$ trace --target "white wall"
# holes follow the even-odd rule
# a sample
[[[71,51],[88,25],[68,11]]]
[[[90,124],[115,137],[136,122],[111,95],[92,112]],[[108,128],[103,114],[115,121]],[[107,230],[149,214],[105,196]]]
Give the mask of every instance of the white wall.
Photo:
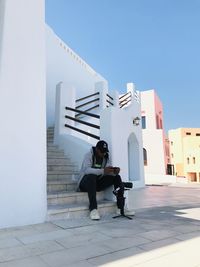
[[[122,110],[122,109],[114,107],[102,110],[101,114],[100,127],[100,134],[101,138],[107,141],[109,145],[109,150],[112,156],[113,166],[119,166],[121,170],[120,173],[123,181],[129,181],[133,182],[133,189],[129,191],[126,191],[126,207],[130,210],[134,208],[133,200],[130,196],[133,192],[139,188],[143,188],[145,184],[144,179],[143,152],[142,135],[141,124],[140,126],[133,125],[133,120],[136,116],[140,116],[140,104],[133,100],[132,103],[128,108]],[[107,199],[112,199],[111,189],[107,189],[105,195]],[[132,142],[133,140],[132,147],[133,151],[129,154],[128,144],[128,140]],[[129,156],[133,156],[130,158]]]
[[[78,98],[89,94],[95,91],[95,83],[101,81],[108,82],[94,70],[79,56],[60,39],[47,24],[46,26],[46,47],[47,51],[46,55],[47,77],[47,126],[53,126],[55,119],[55,107],[56,85],[61,81],[76,88],[76,97]]]
[[[155,101],[154,90],[150,90],[142,92],[141,93],[141,106],[142,116],[146,116],[146,128],[149,129],[156,129],[156,116],[155,111],[156,113],[155,106]]]
[[[32,1],[22,0],[15,1],[11,0],[0,0],[0,35],[0,123],[1,127],[0,150],[0,209],[1,213],[0,218],[0,228],[43,222],[45,219],[47,209],[46,200],[46,142],[45,89],[45,40],[44,13],[45,9],[43,0],[36,0]]]
[[[2,43],[1,41],[3,37],[3,29],[4,15],[5,5],[5,1],[1,0],[0,3],[0,71],[1,69],[1,61],[2,47]]]
[[[156,112],[159,116],[159,118],[163,120],[163,115],[162,104],[154,90],[149,90],[147,91],[141,92],[141,110],[142,116],[146,116],[146,129],[142,129],[143,139],[143,148],[145,148],[147,153],[147,166],[144,166],[145,174],[158,174],[162,175],[166,174],[166,167],[165,150],[164,129],[157,129],[156,120]]]
[[[143,156],[142,133],[141,126],[136,126],[132,124],[133,118],[140,115],[140,105],[133,102],[131,106],[125,110],[113,107],[106,109],[102,110],[101,114],[100,127],[100,137],[108,142],[110,151],[113,156],[112,157],[113,165],[121,167],[121,174],[124,181],[132,181],[135,188],[142,187],[144,186],[144,175]],[[129,161],[128,144],[128,140],[131,135],[133,135],[136,142],[133,147],[134,149],[132,155],[134,155],[132,161]],[[130,169],[135,171],[130,173]],[[137,150],[136,143],[139,145]]]
[[[164,175],[166,172],[165,167],[165,163],[163,147],[163,133],[162,129],[158,129],[152,130],[154,129],[147,130],[149,129],[143,129],[143,147],[146,149],[147,153],[147,166],[144,167],[145,170],[145,174],[157,174]]]

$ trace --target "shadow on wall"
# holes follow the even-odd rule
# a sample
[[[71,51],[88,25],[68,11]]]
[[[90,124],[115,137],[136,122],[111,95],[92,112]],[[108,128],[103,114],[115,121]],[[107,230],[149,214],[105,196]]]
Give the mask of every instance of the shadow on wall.
[[[137,139],[134,133],[131,133],[128,139],[128,168],[129,180],[132,181],[138,181],[140,176],[140,167],[139,169],[140,164],[139,153],[140,153],[139,148],[139,144]]]

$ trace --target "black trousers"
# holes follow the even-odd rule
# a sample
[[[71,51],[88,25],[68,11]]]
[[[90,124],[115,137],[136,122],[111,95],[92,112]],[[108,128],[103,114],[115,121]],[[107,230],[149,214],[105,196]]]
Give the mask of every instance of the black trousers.
[[[82,192],[86,192],[88,193],[89,203],[89,207],[90,211],[97,208],[96,192],[102,191],[109,187],[113,185],[115,189],[121,186],[122,186],[122,181],[120,175],[112,176],[114,175],[108,175],[100,176],[92,174],[88,174],[83,177],[80,183],[79,187]]]

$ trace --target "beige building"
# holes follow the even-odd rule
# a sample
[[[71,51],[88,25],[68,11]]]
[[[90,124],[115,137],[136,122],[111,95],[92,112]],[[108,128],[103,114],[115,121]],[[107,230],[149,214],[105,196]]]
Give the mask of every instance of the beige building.
[[[174,173],[178,176],[182,176],[187,177],[188,181],[195,182],[200,182],[200,128],[179,128],[174,130],[170,130],[168,133],[170,145],[170,153],[171,163],[174,169]]]

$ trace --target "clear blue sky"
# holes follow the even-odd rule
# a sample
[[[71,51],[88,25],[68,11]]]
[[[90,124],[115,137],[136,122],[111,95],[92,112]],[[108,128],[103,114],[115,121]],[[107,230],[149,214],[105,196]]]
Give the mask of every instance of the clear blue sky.
[[[134,82],[138,90],[142,91],[151,89],[155,89],[163,104],[164,112],[164,125],[166,130],[182,127],[200,127],[200,117],[199,113],[200,105],[200,0],[46,0],[46,21],[53,29],[60,38],[65,42],[99,73],[107,79],[111,89],[116,89],[121,92],[125,92],[125,87],[127,82]]]

